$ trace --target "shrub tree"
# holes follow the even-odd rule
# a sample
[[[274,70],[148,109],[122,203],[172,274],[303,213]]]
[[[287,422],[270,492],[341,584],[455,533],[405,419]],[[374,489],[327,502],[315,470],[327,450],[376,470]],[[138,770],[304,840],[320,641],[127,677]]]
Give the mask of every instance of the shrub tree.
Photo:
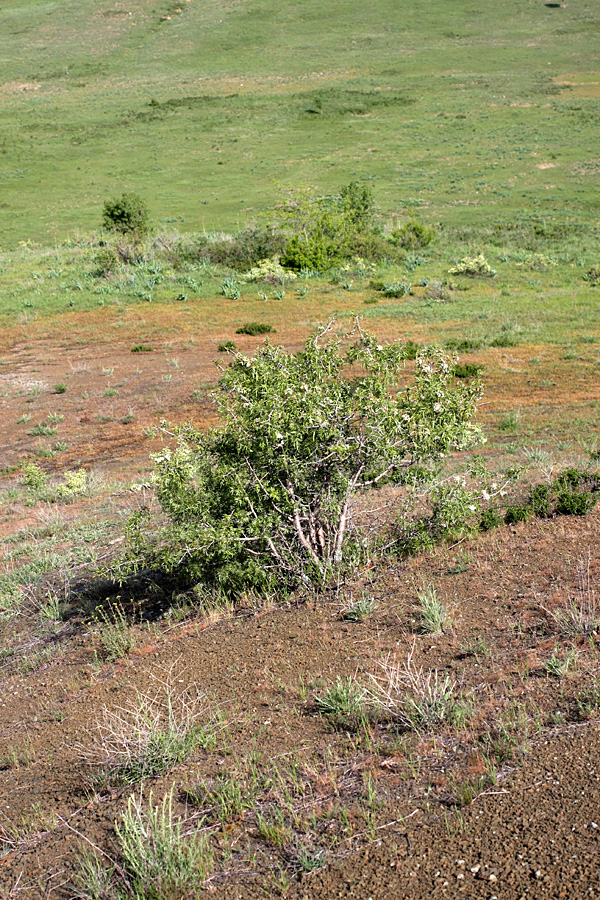
[[[340,190],[338,195],[320,197],[314,195],[309,188],[292,188],[287,191],[282,201],[272,214],[279,228],[289,235],[280,263],[285,267],[297,271],[304,269],[326,270],[342,263],[374,243],[364,238],[374,235],[374,203],[370,189],[354,181]],[[377,258],[382,256],[381,248],[375,240]]]
[[[113,231],[136,238],[142,238],[147,234],[150,228],[150,221],[149,210],[144,200],[138,195],[134,193],[125,193],[120,197],[113,200],[106,201],[104,205],[102,224],[108,230]]]
[[[156,456],[155,486],[160,505],[170,522],[149,549],[143,512],[136,515],[130,525],[129,567],[153,565],[213,583],[231,593],[250,587],[261,589],[280,584],[323,583],[359,542],[353,514],[357,494],[389,481],[410,480],[416,468],[455,449],[464,449],[480,439],[480,430],[472,421],[479,390],[478,385],[455,383],[449,362],[439,349],[427,348],[417,356],[414,383],[401,389],[398,378],[408,353],[403,343],[382,346],[358,327],[344,339],[334,339],[331,324],[314,334],[296,355],[266,341],[253,359],[238,353],[223,373],[215,396],[222,423],[204,434],[190,425],[178,429],[178,444]]]

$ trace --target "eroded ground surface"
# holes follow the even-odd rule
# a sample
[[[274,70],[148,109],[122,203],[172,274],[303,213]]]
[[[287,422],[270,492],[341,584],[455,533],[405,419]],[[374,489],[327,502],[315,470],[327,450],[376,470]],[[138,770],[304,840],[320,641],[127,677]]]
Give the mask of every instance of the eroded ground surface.
[[[76,616],[20,646],[3,662],[3,692],[0,719],[2,774],[0,805],[4,842],[0,885],[27,885],[26,896],[39,897],[53,885],[57,896],[67,896],[74,848],[86,840],[109,853],[114,852],[114,824],[135,786],[107,786],[100,781],[103,712],[159,695],[165,681],[202,691],[205,721],[214,723],[215,742],[166,774],[145,781],[143,796],[163,797],[173,785],[179,813],[195,824],[206,809],[190,800],[195,785],[230,776],[244,786],[252,768],[260,772],[247,807],[223,825],[206,818],[218,862],[209,887],[224,898],[260,896],[282,876],[293,897],[453,896],[550,897],[595,896],[598,811],[597,728],[598,655],[593,641],[561,634],[551,613],[578,596],[578,566],[584,558],[592,581],[598,584],[599,514],[594,511],[582,519],[568,517],[516,526],[388,568],[316,603],[222,613],[221,618],[193,615],[171,624],[164,620],[136,628],[136,647],[122,660],[102,662],[97,635]],[[405,733],[379,718],[358,729],[317,714],[315,700],[340,675],[366,681],[388,654],[404,660],[413,648],[417,664],[450,675],[471,708],[467,723]],[[451,609],[452,625],[444,635],[420,635],[415,604],[417,577],[431,579]],[[366,590],[377,605],[364,622],[345,622],[342,608]],[[261,838],[257,814],[283,810],[281,843]],[[544,666],[553,654],[563,658],[571,650],[574,664],[562,677],[550,677]],[[329,862],[327,868],[308,874],[295,861],[302,849]],[[35,653],[52,641],[57,645],[53,657],[36,659]],[[291,762],[300,774],[300,786],[292,787]],[[281,783],[271,781],[275,768],[281,773]]]

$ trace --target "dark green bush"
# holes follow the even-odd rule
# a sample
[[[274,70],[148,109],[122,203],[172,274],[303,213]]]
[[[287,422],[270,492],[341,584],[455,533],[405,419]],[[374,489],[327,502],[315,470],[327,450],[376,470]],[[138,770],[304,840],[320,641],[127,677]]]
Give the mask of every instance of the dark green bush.
[[[375,206],[373,194],[370,188],[353,181],[340,189],[340,207],[350,223],[357,232],[369,232],[373,227]]]
[[[281,265],[293,271],[310,270],[325,271],[335,266],[340,265],[352,255],[349,245],[343,235],[336,236],[329,234],[323,229],[323,232],[309,236],[305,239],[295,236],[288,241],[280,259]]]
[[[409,360],[413,360],[417,358],[418,353],[422,346],[412,340],[408,340],[404,345],[405,358]]]
[[[287,241],[286,237],[273,226],[252,226],[235,234],[215,240],[209,240],[197,249],[200,257],[208,259],[213,264],[228,267],[237,271],[244,272],[250,269],[263,260],[272,258],[283,253]]]
[[[471,339],[451,339],[446,341],[444,346],[448,351],[455,352],[459,354],[473,352],[481,348],[481,342]]]
[[[558,495],[556,506],[556,513],[563,515],[572,515],[583,516],[595,505],[597,498],[590,493],[585,491],[572,491],[564,488]]]
[[[491,508],[484,511],[481,517],[479,526],[480,530],[486,532],[500,526],[502,524],[503,520],[500,514],[494,509]]]
[[[550,498],[549,500],[550,489],[548,485],[542,484],[538,484],[532,489],[529,502],[533,510],[535,516],[542,518],[548,517],[550,513]]]
[[[232,352],[236,350],[236,344],[231,340],[227,340],[227,341],[220,343],[217,348],[219,352]]]
[[[456,363],[453,369],[454,376],[458,378],[470,378],[477,377],[481,372],[484,366],[470,363],[461,364],[463,363]]]
[[[131,347],[131,353],[148,352],[152,352],[154,348],[150,345],[146,344],[139,344]]]
[[[504,521],[508,525],[528,521],[533,517],[534,513],[532,506],[528,504],[519,506],[517,505],[511,505],[507,507],[505,512]]]
[[[357,256],[372,262],[381,262],[385,260],[392,262],[396,262],[401,259],[402,253],[387,239],[381,234],[376,231],[361,231],[351,234],[348,238],[347,246],[350,257]]]
[[[586,481],[588,477],[587,473],[581,471],[573,467],[569,467],[561,472],[554,481],[553,484],[554,488],[559,491],[572,488],[577,487]]]
[[[252,322],[239,327],[236,331],[236,334],[250,335],[253,336],[275,332],[275,329],[270,325],[264,323]]]
[[[111,201],[106,201],[104,205],[102,223],[107,230],[113,231],[136,238],[141,238],[147,234],[150,229],[150,219],[148,206],[140,196],[134,193],[125,193],[120,197]]]

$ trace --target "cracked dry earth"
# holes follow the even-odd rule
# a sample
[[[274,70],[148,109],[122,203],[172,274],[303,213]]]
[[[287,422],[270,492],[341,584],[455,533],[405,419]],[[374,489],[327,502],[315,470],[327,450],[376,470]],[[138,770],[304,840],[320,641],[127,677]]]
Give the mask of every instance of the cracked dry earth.
[[[261,608],[241,607],[219,618],[191,613],[181,621],[158,620],[135,628],[136,645],[126,658],[99,664],[97,636],[75,613],[51,636],[59,650],[33,667],[36,638],[28,637],[2,665],[0,712],[0,828],[0,898],[72,898],[75,852],[86,840],[109,855],[116,855],[115,826],[130,796],[161,799],[173,788],[176,812],[193,828],[203,821],[213,848],[215,867],[201,895],[238,900],[285,894],[294,900],[466,897],[505,900],[521,898],[585,898],[600,895],[597,861],[600,814],[599,657],[594,640],[559,634],[551,613],[578,595],[582,558],[596,589],[600,580],[600,509],[584,516],[528,522],[366,573],[341,596]],[[219,711],[216,740],[164,774],[133,785],[89,787],[99,738],[97,724],[105,709],[122,709],[171,671],[184,687],[199,688],[207,699],[207,716]],[[417,664],[451,676],[471,705],[468,723],[421,733],[401,733],[382,719],[362,729],[340,725],[319,714],[315,701],[338,676],[366,679],[389,653],[405,659],[413,646]],[[231,777],[244,787],[252,770],[256,776],[251,802],[223,824],[194,799],[194,787]],[[430,579],[451,610],[451,627],[442,635],[418,634],[414,591],[423,578]],[[360,623],[342,617],[344,605],[367,592],[377,602],[373,614]],[[577,661],[561,678],[549,676],[544,666],[553,653],[563,658],[570,651]],[[281,812],[279,838],[261,835],[259,815],[275,817]],[[325,864],[310,871],[298,862],[303,852]],[[297,774],[290,780],[290,759]]]

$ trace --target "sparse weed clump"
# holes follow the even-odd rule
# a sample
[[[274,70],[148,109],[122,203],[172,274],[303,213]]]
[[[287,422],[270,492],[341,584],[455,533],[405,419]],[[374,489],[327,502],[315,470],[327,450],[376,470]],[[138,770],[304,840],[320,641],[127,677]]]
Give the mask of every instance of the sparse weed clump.
[[[577,572],[578,586],[575,595],[567,599],[562,606],[550,612],[550,617],[558,631],[567,637],[577,637],[581,636],[590,637],[597,634],[600,630],[600,607],[590,575],[590,561],[589,556],[587,560],[581,559],[578,565]]]
[[[413,657],[415,649],[414,644],[406,660],[395,660],[389,655],[380,665],[380,671],[370,674],[371,684],[367,691],[367,699],[378,710],[405,728],[421,730],[434,728],[447,723],[456,723],[461,719],[461,708],[457,696],[457,683],[448,675],[443,675],[436,669],[426,671],[415,664]]]
[[[545,673],[550,676],[560,678],[576,665],[577,659],[576,651],[572,650],[567,650],[561,657],[556,649],[551,656],[545,660],[542,666]]]
[[[135,646],[135,638],[122,606],[118,603],[114,603],[108,611],[98,606],[93,619],[104,658],[108,661],[112,662],[128,655]]]
[[[213,746],[216,732],[204,696],[190,689],[181,689],[170,676],[156,693],[139,693],[124,707],[113,709],[106,708],[98,724],[99,748],[89,760],[100,775],[94,775],[94,781],[119,785],[136,783],[145,778],[162,774],[184,760],[199,746]]]
[[[363,621],[372,615],[375,610],[376,605],[375,601],[372,597],[364,596],[351,603],[342,610],[342,618],[346,621],[355,622],[359,622]]]

